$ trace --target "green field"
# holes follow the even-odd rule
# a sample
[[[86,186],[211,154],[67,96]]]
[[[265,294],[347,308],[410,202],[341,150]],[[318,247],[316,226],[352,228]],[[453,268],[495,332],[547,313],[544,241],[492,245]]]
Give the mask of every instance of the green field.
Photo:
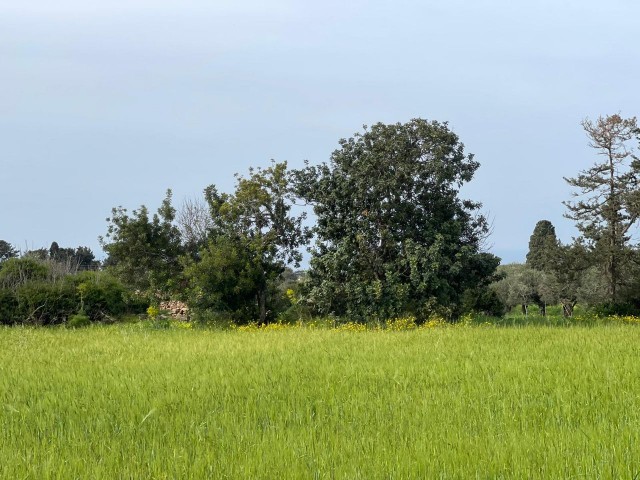
[[[640,328],[629,325],[582,327],[449,327],[399,332],[379,331],[356,332],[298,328],[257,332],[141,328],[137,325],[120,325],[73,331],[64,329],[1,328],[0,336],[0,477],[8,479],[197,478],[365,478],[640,478]]]

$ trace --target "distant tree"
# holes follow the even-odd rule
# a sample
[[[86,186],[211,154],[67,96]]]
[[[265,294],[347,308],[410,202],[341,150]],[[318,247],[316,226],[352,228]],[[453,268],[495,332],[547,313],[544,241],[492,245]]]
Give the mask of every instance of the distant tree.
[[[51,245],[49,251],[49,256],[52,258],[56,258],[60,250],[60,248],[57,242],[53,241]]]
[[[509,264],[498,267],[498,270],[503,278],[492,285],[493,289],[505,305],[510,309],[520,304],[524,315],[528,315],[528,308],[530,304],[535,303],[542,306],[541,313],[545,315],[546,305],[554,303],[557,299],[557,288],[553,276],[542,271],[533,269],[523,264]]]
[[[49,249],[49,259],[65,266],[70,273],[73,273],[84,270],[95,269],[99,266],[99,262],[95,261],[95,257],[92,251],[89,247],[80,246],[76,248],[66,248],[60,247],[58,243],[54,241]]]
[[[305,214],[295,215],[291,212],[295,199],[291,184],[291,174],[287,169],[287,162],[275,163],[265,169],[250,169],[249,177],[238,176],[234,194],[219,193],[215,186],[211,185],[204,192],[210,208],[211,224],[209,231],[210,244],[200,252],[201,261],[187,268],[186,272],[191,290],[206,292],[213,309],[242,312],[245,319],[252,315],[261,322],[266,322],[270,303],[270,293],[288,264],[298,266],[302,258],[299,248],[307,242],[310,234],[302,224]]]
[[[633,160],[633,147],[629,144],[638,134],[638,125],[635,117],[625,119],[617,114],[601,117],[594,122],[585,118],[582,125],[589,139],[589,144],[604,159],[595,163],[591,168],[581,171],[576,178],[564,178],[570,185],[578,190],[573,195],[581,199],[574,202],[564,202],[568,210],[567,217],[576,221],[576,225],[592,251],[606,279],[608,300],[613,303],[621,301],[620,293],[625,283],[625,268],[632,254],[629,244],[631,227],[636,224],[640,213],[640,192],[638,188],[640,164],[637,160]]]
[[[584,274],[591,268],[593,268],[593,258],[588,249],[583,242],[578,240],[571,245],[561,246],[559,251],[558,260],[552,271],[556,281],[558,299],[562,306],[564,316],[569,317],[573,316],[573,310],[578,301],[584,301],[586,297],[580,293],[583,291],[583,285],[587,279]],[[591,299],[595,298],[592,294]]]
[[[79,270],[83,270],[96,269],[100,266],[100,262],[95,259],[95,255],[89,247],[83,246],[78,246],[75,250],[73,256],[78,266]]]
[[[179,229],[184,247],[192,255],[197,255],[199,249],[206,247],[208,235],[209,231],[213,226],[209,207],[205,200],[188,198],[184,200],[177,214],[176,219],[177,225]]]
[[[49,250],[45,248],[37,248],[39,249],[35,249],[27,250],[24,254],[24,256],[27,257],[39,260],[44,261],[49,259]]]
[[[9,243],[3,240],[0,240],[0,263],[1,263],[11,258],[17,257],[19,252]]]
[[[128,286],[153,295],[159,294],[168,295],[179,288],[177,280],[182,270],[179,258],[183,251],[180,241],[180,232],[173,223],[175,219],[175,210],[171,205],[171,190],[168,190],[166,196],[156,214],[150,217],[148,210],[144,205],[130,214],[122,207],[113,208],[111,217],[107,219],[109,223],[107,235],[99,239],[108,257],[106,264],[110,270]]]
[[[477,213],[481,204],[458,198],[459,188],[471,180],[479,165],[470,154],[465,154],[463,145],[445,123],[416,119],[404,124],[377,124],[348,139],[340,140],[340,148],[333,153],[328,164],[309,166],[296,174],[300,196],[313,205],[317,220],[317,241],[310,264],[306,300],[321,314],[336,314],[363,321],[374,318],[384,319],[410,313],[423,319],[436,310],[454,317],[461,311],[464,292],[477,286],[492,275],[500,261],[497,257],[481,252],[483,241],[490,231],[486,219]]]
[[[526,259],[526,264],[531,268],[547,272],[553,271],[555,265],[558,259],[560,244],[556,236],[555,228],[551,222],[547,220],[540,220],[536,225],[529,241],[529,250]]]

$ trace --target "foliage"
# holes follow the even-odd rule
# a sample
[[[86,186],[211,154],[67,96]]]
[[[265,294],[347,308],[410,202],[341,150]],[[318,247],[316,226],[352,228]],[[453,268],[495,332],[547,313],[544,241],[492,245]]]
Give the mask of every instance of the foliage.
[[[24,284],[30,281],[46,280],[50,271],[47,265],[43,262],[31,257],[24,257],[22,258],[10,258],[3,263],[3,267],[0,271],[0,288],[11,289],[15,289]]]
[[[24,266],[43,266],[40,262],[28,257],[24,257],[11,264],[8,272],[2,272],[10,274],[11,281],[0,287],[0,323],[9,324],[17,323],[45,325],[63,323],[78,310],[93,321],[113,319],[126,313],[139,311],[138,301],[129,296],[123,284],[107,273],[87,271],[54,280],[46,277],[42,270],[34,269],[40,275],[26,275],[25,271],[33,273],[33,269],[28,269]],[[20,281],[15,281],[15,272],[24,274]],[[14,266],[19,265],[20,269]]]
[[[0,240],[0,268],[2,268],[2,263],[7,260],[11,258],[17,257],[19,252],[9,243],[4,240]]]
[[[581,171],[577,177],[565,179],[569,185],[577,189],[573,196],[581,198],[574,202],[564,202],[568,210],[566,217],[575,221],[577,227],[593,253],[607,283],[606,293],[608,301],[615,303],[622,300],[622,294],[628,275],[626,267],[630,262],[631,250],[629,246],[631,228],[636,225],[640,214],[640,191],[638,187],[640,168],[640,161],[633,160],[633,150],[629,143],[639,132],[635,117],[626,119],[616,114],[598,118],[595,122],[585,118],[582,124],[591,145],[604,160],[595,163],[591,168]]]
[[[499,261],[495,256],[479,252],[489,229],[485,218],[477,213],[481,204],[458,198],[459,188],[471,179],[479,164],[464,152],[464,146],[446,124],[417,119],[405,124],[377,124],[352,138],[340,141],[340,148],[333,153],[329,164],[308,166],[296,174],[300,196],[313,205],[317,220],[317,240],[311,259],[306,300],[318,313],[342,315],[361,321],[373,317],[382,319],[411,314],[423,320],[436,309],[455,316],[460,312],[463,292],[480,284],[493,274]]]
[[[498,317],[503,315],[507,309],[507,305],[490,285],[486,286],[482,285],[475,288],[466,289],[462,297],[462,312],[473,312],[489,316]],[[497,275],[493,277],[494,281],[498,282],[501,276]]]
[[[197,312],[216,312],[224,317],[240,324],[248,323],[260,318],[258,292],[264,296],[266,309],[263,321],[273,321],[280,312],[292,304],[287,301],[281,305],[286,296],[278,287],[279,278],[278,270],[273,270],[266,280],[266,290],[264,290],[265,272],[250,251],[238,243],[230,241],[225,237],[220,237],[211,240],[206,249],[200,250],[200,262],[188,261],[183,274],[188,280],[188,286],[185,291],[187,302],[190,308]]]
[[[546,272],[550,272],[554,270],[558,260],[560,245],[555,232],[555,228],[551,222],[547,220],[540,220],[536,225],[529,241],[529,250],[526,257],[526,264],[531,268]]]
[[[15,292],[17,303],[17,312],[14,318],[18,318],[21,323],[41,325],[50,325],[64,323],[69,316],[74,314],[78,310],[79,304],[75,290],[71,284],[63,282],[30,281],[18,287]]]
[[[66,282],[72,285],[75,291],[75,297],[80,304],[80,308],[94,321],[120,316],[128,311],[136,310],[128,299],[126,288],[118,279],[106,272],[96,272],[86,271],[66,278]]]
[[[148,307],[146,311],[147,315],[151,320],[155,320],[158,315],[159,315],[160,311],[157,306],[152,305]]]
[[[91,320],[87,314],[82,311],[70,317],[69,318],[66,323],[67,328],[80,328],[89,326],[91,324]]]
[[[302,257],[299,248],[306,243],[309,236],[307,229],[302,225],[305,215],[293,215],[291,211],[294,203],[294,197],[291,185],[291,175],[288,171],[286,162],[274,163],[266,169],[251,169],[248,177],[238,176],[234,194],[220,194],[214,185],[207,187],[205,195],[210,208],[212,224],[209,234],[210,244],[199,253],[200,261],[191,261],[184,272],[189,284],[189,301],[192,308],[231,312],[236,318],[248,321],[258,318],[262,324],[277,313],[273,309],[273,292],[288,263],[298,266]]]
[[[129,287],[147,293],[151,296],[158,294],[166,295],[181,288],[176,282],[181,270],[179,258],[183,251],[180,241],[180,232],[174,224],[175,210],[171,205],[172,190],[168,190],[166,196],[156,214],[151,219],[147,209],[144,205],[133,211],[131,217],[123,207],[113,208],[111,217],[107,219],[109,223],[108,232],[101,242],[104,250],[109,256],[105,263],[111,271]]]
[[[49,252],[48,258],[55,262],[65,264],[69,266],[69,270],[73,273],[84,270],[95,269],[101,264],[95,260],[95,256],[90,248],[82,246],[75,248],[63,248],[58,246],[57,242],[52,242]]]
[[[0,325],[10,325],[20,321],[18,309],[18,301],[14,291],[0,287]]]
[[[529,305],[533,303],[538,304],[542,309],[544,316],[544,309],[547,304],[554,304],[557,300],[557,285],[553,276],[543,271],[532,269],[526,265],[514,263],[500,266],[498,270],[503,277],[492,285],[492,287],[498,297],[508,309],[518,305],[522,306],[523,313],[527,314]]]

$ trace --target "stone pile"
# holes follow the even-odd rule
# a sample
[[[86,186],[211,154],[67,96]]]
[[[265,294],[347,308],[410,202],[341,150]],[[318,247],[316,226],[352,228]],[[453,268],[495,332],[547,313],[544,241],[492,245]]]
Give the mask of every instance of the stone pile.
[[[183,302],[177,301],[162,301],[160,304],[160,311],[166,311],[173,318],[181,320],[187,320],[189,313],[189,309],[187,305]]]

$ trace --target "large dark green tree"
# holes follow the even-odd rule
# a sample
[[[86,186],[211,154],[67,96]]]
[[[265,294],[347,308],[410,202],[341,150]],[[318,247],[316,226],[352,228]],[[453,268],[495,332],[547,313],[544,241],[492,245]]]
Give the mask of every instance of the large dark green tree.
[[[304,214],[293,215],[294,197],[291,184],[291,174],[287,169],[287,162],[275,163],[264,169],[251,169],[247,177],[238,176],[234,194],[219,193],[215,186],[209,186],[205,191],[205,196],[210,208],[209,246],[200,252],[201,262],[192,261],[185,272],[189,281],[192,303],[212,310],[232,312],[239,320],[257,319],[261,322],[268,320],[268,314],[273,301],[269,294],[274,291],[274,286],[288,264],[298,266],[302,258],[299,248],[308,241],[308,230],[303,226]]]
[[[531,268],[538,270],[547,272],[552,271],[558,259],[560,244],[557,238],[554,225],[549,220],[539,220],[536,225],[529,241],[529,250],[526,257],[526,264]]]
[[[470,154],[466,154],[458,136],[449,129],[447,123],[416,119],[404,124],[377,124],[340,142],[340,148],[333,153],[329,162],[318,166],[308,166],[296,174],[300,196],[313,205],[317,220],[317,239],[310,265],[307,299],[320,314],[345,315],[362,321],[373,318],[384,319],[408,313],[424,318],[437,309],[456,316],[464,292],[486,281],[494,272],[499,262],[498,258],[482,251],[482,243],[489,231],[486,219],[478,213],[479,203],[461,199],[458,194],[461,186],[470,181],[479,165]]]
[[[122,207],[113,208],[111,217],[107,219],[109,223],[107,235],[100,239],[103,247],[108,256],[105,265],[128,286],[153,295],[168,295],[178,289],[178,280],[182,269],[179,259],[183,251],[178,228],[174,225],[175,211],[171,204],[171,191],[168,189],[166,196],[156,214],[150,217],[148,210],[144,205],[130,214]]]
[[[622,293],[625,287],[626,270],[632,255],[629,243],[631,237],[630,230],[637,223],[640,213],[640,191],[638,187],[640,168],[640,162],[634,159],[632,142],[638,134],[638,127],[635,117],[624,119],[617,113],[593,121],[586,119],[581,123],[589,139],[589,144],[602,159],[588,169],[581,171],[577,177],[564,179],[576,190],[573,194],[578,200],[564,203],[568,210],[567,217],[573,219],[600,267],[607,281],[607,296],[610,302],[615,303],[623,300]]]
[[[531,269],[548,274],[539,276],[540,282],[548,282],[549,286],[546,290],[555,290],[556,285],[555,280],[555,271],[560,261],[560,257],[563,251],[560,243],[556,236],[555,228],[551,222],[547,220],[540,220],[536,225],[529,241],[529,250],[526,257],[526,266]],[[546,315],[546,307],[548,303],[546,296],[541,294],[545,289],[543,285],[541,288],[537,288],[532,301],[537,304],[542,315]]]

